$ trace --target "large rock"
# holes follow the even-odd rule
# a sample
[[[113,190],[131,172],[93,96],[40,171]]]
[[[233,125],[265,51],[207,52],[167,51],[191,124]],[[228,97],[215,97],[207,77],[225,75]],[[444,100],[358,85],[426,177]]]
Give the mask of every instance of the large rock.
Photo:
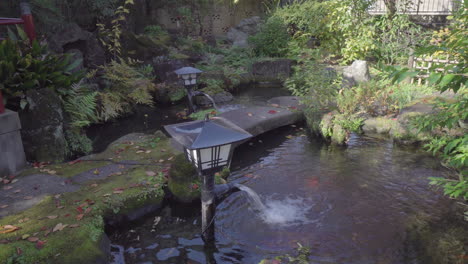
[[[289,59],[279,59],[275,60],[270,60],[255,62],[252,67],[252,72],[253,76],[256,81],[265,82],[263,81],[272,82],[280,82],[284,80],[292,75],[292,67],[295,62]]]
[[[60,98],[52,91],[48,89],[43,89],[39,90],[31,90],[26,93],[28,104],[25,110],[19,113],[22,125],[22,129],[21,134],[27,159],[35,161],[63,161],[66,156],[66,142],[63,129],[63,112]]]
[[[71,23],[66,25],[60,30],[48,39],[49,47],[54,51],[58,53],[63,53],[69,50],[73,49],[77,49],[81,51],[84,56],[84,66],[90,68],[95,68],[105,63],[105,53],[104,49],[100,46],[99,42],[94,34],[85,30],[81,29],[76,23]]]
[[[349,66],[344,68],[343,71],[343,83],[344,87],[352,87],[362,82],[365,82],[370,81],[371,78],[367,61],[361,60],[356,60]]]
[[[212,96],[213,101],[214,99],[215,104],[219,104],[229,102],[233,100],[234,98],[232,94],[226,91],[215,94],[215,95]],[[205,96],[200,95],[195,97],[195,103],[198,105],[205,106],[212,105],[212,101],[208,98]]]
[[[248,37],[257,33],[261,24],[261,18],[257,16],[244,19],[235,27],[230,29],[227,33],[227,39],[236,47],[248,47]]]

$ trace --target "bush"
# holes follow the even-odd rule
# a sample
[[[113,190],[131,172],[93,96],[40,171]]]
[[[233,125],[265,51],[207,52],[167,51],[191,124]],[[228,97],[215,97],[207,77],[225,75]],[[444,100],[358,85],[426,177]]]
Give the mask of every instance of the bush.
[[[287,31],[287,27],[282,19],[278,17],[270,17],[267,21],[261,28],[259,32],[255,35],[249,38],[249,42],[254,45],[254,51],[257,56],[276,57],[281,57],[286,55],[287,53],[288,44],[290,37]]]

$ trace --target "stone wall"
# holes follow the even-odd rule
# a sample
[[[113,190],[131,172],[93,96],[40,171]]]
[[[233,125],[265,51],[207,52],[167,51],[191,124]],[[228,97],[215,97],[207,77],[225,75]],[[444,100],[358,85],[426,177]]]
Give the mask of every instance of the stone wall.
[[[232,0],[226,0],[222,1],[216,0],[209,0],[207,4],[203,5],[202,8],[194,8],[190,6],[180,5],[179,1],[163,1],[137,0],[132,11],[132,24],[134,31],[138,33],[142,32],[145,26],[153,24],[157,24],[171,31],[184,31],[184,17],[179,14],[178,10],[182,7],[188,9],[193,19],[202,21],[202,28],[197,26],[190,30],[189,34],[198,35],[200,34],[205,37],[225,35],[230,28],[236,25],[243,19],[254,16],[262,16],[263,12],[263,5],[262,1],[254,0],[243,0],[234,5]]]

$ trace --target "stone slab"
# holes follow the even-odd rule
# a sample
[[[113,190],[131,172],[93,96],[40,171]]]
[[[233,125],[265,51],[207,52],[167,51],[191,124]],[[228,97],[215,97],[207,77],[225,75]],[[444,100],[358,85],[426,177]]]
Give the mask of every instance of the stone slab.
[[[6,111],[2,114],[0,114],[0,135],[14,131],[20,130],[21,129],[21,125],[19,117],[17,112],[16,112],[6,109]]]

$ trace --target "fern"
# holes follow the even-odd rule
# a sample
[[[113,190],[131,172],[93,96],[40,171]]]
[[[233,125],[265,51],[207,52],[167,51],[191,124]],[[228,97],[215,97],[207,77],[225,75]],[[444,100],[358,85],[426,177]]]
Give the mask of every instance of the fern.
[[[97,95],[98,93],[94,91],[90,91],[87,86],[82,84],[82,82],[76,83],[78,84],[73,84],[69,92],[69,95],[65,98],[64,103],[64,108],[66,112],[70,115],[72,127],[80,128],[88,126],[93,123],[99,122],[99,119],[96,110],[97,106],[96,101]]]

